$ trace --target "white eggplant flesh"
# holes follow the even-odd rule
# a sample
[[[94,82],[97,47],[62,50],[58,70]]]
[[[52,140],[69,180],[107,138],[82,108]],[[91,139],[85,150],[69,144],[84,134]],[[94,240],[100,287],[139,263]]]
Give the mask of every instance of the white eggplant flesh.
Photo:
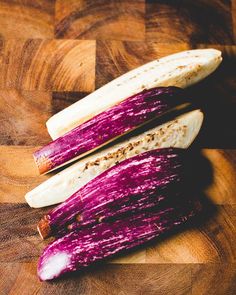
[[[105,149],[83,159],[53,176],[26,194],[25,198],[27,202],[31,207],[38,208],[53,205],[64,201],[79,189],[91,180],[109,168],[126,159],[141,153],[158,148],[176,147],[177,148],[188,148],[191,144],[199,132],[203,121],[203,113],[199,110],[195,110],[179,116],[173,120],[151,129],[141,134],[132,137],[111,147]]]
[[[56,139],[72,129],[111,107],[131,96],[138,93],[144,89],[148,89],[161,86],[175,86],[185,88],[194,84],[202,80],[216,70],[222,60],[221,51],[214,49],[196,49],[181,52],[150,62],[127,73],[117,78],[75,103],[51,117],[46,123],[48,131],[52,139]]]

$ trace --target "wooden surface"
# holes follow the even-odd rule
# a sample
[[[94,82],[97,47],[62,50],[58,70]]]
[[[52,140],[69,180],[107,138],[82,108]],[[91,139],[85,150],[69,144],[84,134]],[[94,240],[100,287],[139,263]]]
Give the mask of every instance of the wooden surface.
[[[0,294],[118,294],[122,295],[151,294],[220,294],[225,295],[236,294],[236,112],[236,0],[222,0],[122,0],[118,1],[96,0],[0,0]],[[25,203],[24,194],[50,176],[38,176],[32,157],[32,152],[50,140],[45,127],[45,122],[50,116],[121,74],[153,59],[186,49],[214,47],[223,51],[224,61],[216,73],[190,90],[196,105],[201,107],[205,114],[204,126],[194,146],[201,151],[201,160],[198,164],[193,158],[192,168],[200,185],[193,187],[192,194],[197,194],[208,203],[206,212],[193,223],[146,246],[129,254],[117,257],[105,264],[51,283],[40,283],[36,275],[37,258],[47,242],[42,241],[37,234],[36,225],[39,219],[49,209],[31,209]]]

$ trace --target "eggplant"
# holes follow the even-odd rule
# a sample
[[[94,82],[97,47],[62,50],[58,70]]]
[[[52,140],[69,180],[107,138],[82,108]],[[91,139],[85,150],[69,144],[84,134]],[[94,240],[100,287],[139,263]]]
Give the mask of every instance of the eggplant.
[[[99,151],[94,154],[79,161],[48,179],[32,190],[25,195],[25,199],[30,206],[36,208],[53,205],[64,201],[84,185],[107,169],[126,159],[136,155],[153,149],[170,147],[187,148],[193,141],[197,135],[201,127],[203,120],[203,113],[199,110],[195,110],[179,116],[174,119],[163,124],[148,130],[145,132],[134,136],[117,144]]]
[[[183,164],[186,158],[187,153],[184,149],[167,148],[163,149],[158,149],[146,152],[123,161],[107,170],[89,182],[75,193],[63,203],[57,206],[41,219],[38,225],[38,230],[42,238],[46,238],[52,235],[56,235],[68,228],[75,222],[78,222],[81,227],[91,225],[102,220],[118,219],[120,215],[127,213],[132,213],[156,206],[164,199],[168,198],[169,195],[182,191],[182,182],[184,178],[184,170]]]
[[[186,94],[182,89],[175,87],[160,87],[147,90],[145,90],[128,98],[124,101],[114,106],[70,131],[63,136],[50,143],[34,153],[34,158],[40,173],[45,173],[62,166],[89,153],[144,124],[169,111],[186,101]]]
[[[112,81],[80,100],[51,117],[46,123],[48,131],[52,139],[56,139],[69,131],[124,100],[133,95],[138,93],[144,89],[149,89],[161,86],[175,86],[185,88],[202,80],[216,70],[222,60],[221,51],[214,49],[194,49],[180,52],[158,59],[152,61],[125,74]]]
[[[189,219],[197,214],[201,209],[201,203],[197,201],[187,201],[175,207],[171,206],[165,207],[160,210],[156,208],[151,211],[141,212],[125,218],[121,220],[116,220],[112,222],[102,222],[90,227],[74,231],[54,241],[45,248],[39,260],[38,267],[38,275],[41,281],[54,279],[66,273],[82,269],[92,264],[121,252],[128,250],[143,244],[165,233],[182,224],[186,223]]]

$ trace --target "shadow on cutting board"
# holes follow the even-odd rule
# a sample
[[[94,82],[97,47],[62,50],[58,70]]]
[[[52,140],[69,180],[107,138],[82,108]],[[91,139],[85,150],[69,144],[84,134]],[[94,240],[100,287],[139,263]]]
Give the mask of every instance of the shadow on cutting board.
[[[204,113],[204,120],[202,129],[194,145],[203,148],[236,148],[236,77],[236,56],[228,56],[223,54],[223,61],[219,68],[214,73],[204,80],[188,89],[189,97],[191,97],[195,103],[196,107],[200,107]]]

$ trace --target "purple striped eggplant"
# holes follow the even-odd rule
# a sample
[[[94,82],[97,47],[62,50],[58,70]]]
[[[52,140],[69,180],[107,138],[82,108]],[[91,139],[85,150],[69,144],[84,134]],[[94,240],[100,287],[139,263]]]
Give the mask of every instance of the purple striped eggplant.
[[[148,211],[130,216],[123,219],[108,223],[104,222],[96,224],[92,227],[76,230],[56,240],[47,246],[40,258],[38,265],[38,275],[41,281],[54,279],[68,272],[79,270],[103,259],[110,257],[119,252],[133,248],[151,240],[181,224],[185,223],[201,209],[201,204],[196,201],[192,202],[189,201],[177,207],[168,207],[158,211]]]
[[[146,152],[123,161],[107,170],[89,182],[75,193],[63,203],[57,206],[41,219],[38,225],[39,233],[43,239],[52,235],[57,235],[65,231],[65,228],[72,229],[74,222],[81,227],[86,226],[90,226],[98,222],[105,221],[111,219],[118,219],[120,215],[145,210],[148,208],[156,206],[164,200],[182,190],[183,168],[184,159],[187,153],[185,150],[171,148],[159,149]]]
[[[128,98],[124,101],[97,115],[91,119],[78,126],[34,153],[34,158],[40,173],[45,173],[62,166],[91,152],[140,126],[169,111],[178,105],[183,103],[186,94],[184,92],[181,88],[173,87],[159,87],[154,89],[145,90]]]

